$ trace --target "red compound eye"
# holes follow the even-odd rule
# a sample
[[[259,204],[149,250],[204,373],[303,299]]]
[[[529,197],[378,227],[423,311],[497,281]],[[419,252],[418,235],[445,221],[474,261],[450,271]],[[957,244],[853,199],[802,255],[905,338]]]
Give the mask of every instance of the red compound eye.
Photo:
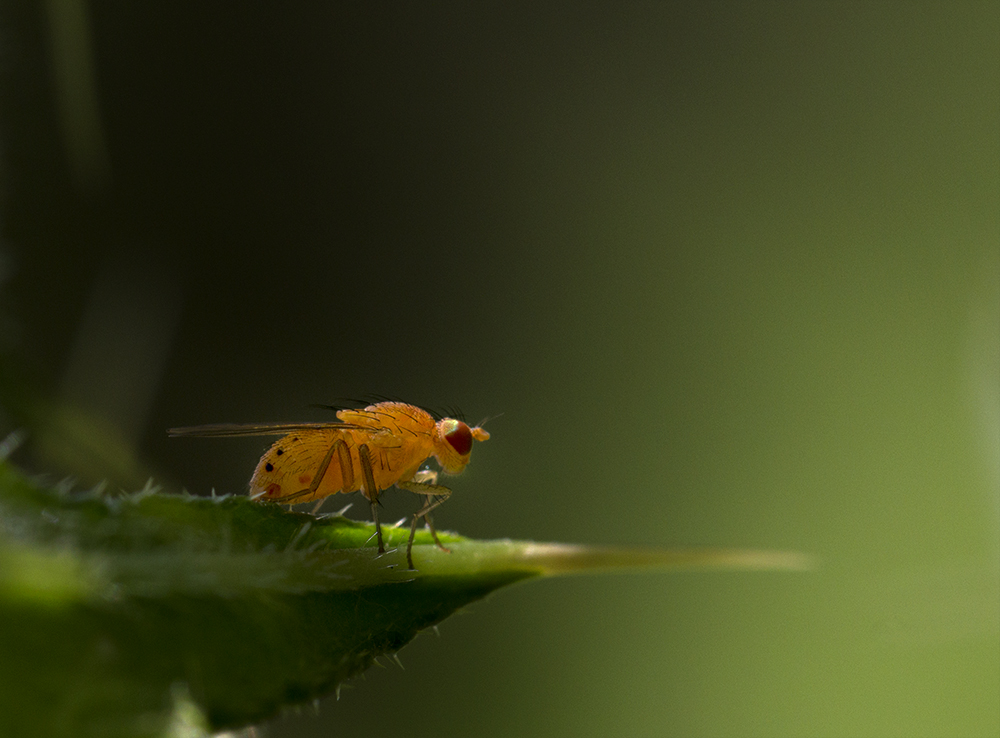
[[[451,428],[444,433],[444,437],[452,448],[460,455],[464,456],[469,454],[471,450],[473,439],[470,429],[464,422],[456,421],[452,421]]]

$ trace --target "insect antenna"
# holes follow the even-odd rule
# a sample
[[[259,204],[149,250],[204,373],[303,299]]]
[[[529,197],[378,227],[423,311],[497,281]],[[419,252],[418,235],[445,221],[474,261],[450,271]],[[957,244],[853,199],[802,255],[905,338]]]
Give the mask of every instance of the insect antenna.
[[[488,422],[502,416],[506,413],[500,413],[492,416],[488,416],[478,423],[478,427],[482,427]]]

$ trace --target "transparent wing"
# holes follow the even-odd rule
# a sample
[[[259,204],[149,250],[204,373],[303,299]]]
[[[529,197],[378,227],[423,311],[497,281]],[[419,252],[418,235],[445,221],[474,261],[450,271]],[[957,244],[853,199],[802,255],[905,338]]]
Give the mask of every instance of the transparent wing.
[[[371,429],[358,425],[338,422],[317,422],[313,423],[261,423],[239,424],[216,424],[171,428],[167,432],[170,437],[228,437],[282,435],[297,431],[333,428],[338,429],[371,431]]]

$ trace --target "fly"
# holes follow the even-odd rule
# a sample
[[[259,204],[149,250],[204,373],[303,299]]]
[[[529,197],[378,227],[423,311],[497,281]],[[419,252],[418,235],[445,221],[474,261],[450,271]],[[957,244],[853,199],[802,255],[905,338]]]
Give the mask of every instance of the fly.
[[[168,435],[216,437],[282,435],[262,456],[250,481],[251,498],[286,504],[297,504],[321,499],[334,494],[361,491],[371,504],[380,554],[385,551],[378,515],[378,501],[382,492],[394,485],[425,497],[424,504],[413,517],[407,549],[407,564],[413,570],[412,547],[418,521],[425,520],[438,547],[448,551],[440,542],[430,514],[452,494],[450,489],[437,483],[438,472],[419,468],[432,455],[446,475],[460,474],[469,462],[473,441],[486,441],[491,435],[480,427],[470,427],[463,421],[450,418],[435,421],[431,414],[419,407],[399,402],[380,402],[361,409],[343,409],[336,412],[339,422],[303,423],[218,424],[168,429]]]

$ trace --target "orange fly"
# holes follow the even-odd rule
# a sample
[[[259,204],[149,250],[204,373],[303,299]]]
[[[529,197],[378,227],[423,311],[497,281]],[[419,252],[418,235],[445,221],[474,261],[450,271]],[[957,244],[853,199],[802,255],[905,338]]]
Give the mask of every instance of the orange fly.
[[[394,485],[426,497],[424,505],[413,517],[407,550],[408,565],[414,569],[411,552],[418,519],[425,519],[437,545],[447,551],[438,539],[430,514],[451,495],[451,489],[437,484],[437,471],[418,469],[431,456],[435,457],[445,474],[460,474],[469,462],[473,441],[486,441],[491,435],[480,427],[470,427],[463,421],[447,417],[437,421],[426,410],[400,402],[380,402],[358,410],[342,409],[337,412],[339,423],[223,424],[176,428],[167,431],[170,436],[237,436],[284,435],[262,455],[250,482],[251,498],[286,504],[297,504],[360,490],[371,503],[380,554],[385,552],[378,516],[378,500],[381,492]]]

